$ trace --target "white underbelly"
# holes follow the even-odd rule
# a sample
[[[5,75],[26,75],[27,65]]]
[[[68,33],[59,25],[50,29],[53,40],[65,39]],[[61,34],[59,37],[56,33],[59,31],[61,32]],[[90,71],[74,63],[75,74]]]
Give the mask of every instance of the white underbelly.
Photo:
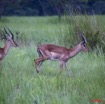
[[[56,58],[51,58],[49,59],[55,61],[60,60]]]
[[[51,55],[50,60],[59,60],[60,58],[60,54],[53,52],[51,52]]]

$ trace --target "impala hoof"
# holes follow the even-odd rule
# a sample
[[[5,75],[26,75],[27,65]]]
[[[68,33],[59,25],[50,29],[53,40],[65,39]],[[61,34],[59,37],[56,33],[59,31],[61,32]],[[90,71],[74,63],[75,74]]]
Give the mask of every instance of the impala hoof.
[[[36,70],[37,73],[40,73],[38,72],[40,71]]]

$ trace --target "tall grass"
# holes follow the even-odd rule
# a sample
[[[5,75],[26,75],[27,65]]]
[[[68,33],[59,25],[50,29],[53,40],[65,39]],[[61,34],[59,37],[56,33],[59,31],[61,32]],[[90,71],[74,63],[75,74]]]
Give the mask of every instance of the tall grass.
[[[75,23],[74,26],[72,22],[73,17],[70,22],[66,23],[66,22],[65,18],[61,18],[63,19],[61,23],[57,22],[57,17],[6,17],[4,18],[8,20],[6,22],[4,21],[0,23],[1,26],[7,26],[13,31],[15,35],[18,34],[18,41],[20,46],[17,48],[11,48],[9,52],[5,58],[0,66],[0,104],[96,104],[90,100],[97,99],[101,99],[102,102],[99,104],[104,104],[105,102],[105,70],[104,72],[105,67],[104,63],[105,61],[105,57],[103,51],[98,48],[93,51],[91,51],[88,53],[80,53],[75,57],[68,62],[71,74],[71,75],[68,79],[65,69],[62,73],[60,77],[59,74],[59,62],[55,61],[51,62],[52,61],[47,61],[42,65],[42,69],[40,73],[38,75],[36,72],[34,62],[34,58],[36,59],[38,56],[36,49],[36,48],[38,44],[47,43],[51,43],[59,45],[65,45],[64,41],[66,33],[68,33],[68,29],[67,27],[71,24],[71,28],[70,26],[71,31],[70,36],[71,36],[71,40],[67,42],[73,46],[73,44],[75,44],[80,41],[79,39],[74,42],[72,36],[72,32],[74,35],[75,31]],[[101,26],[105,22],[103,21],[104,17],[96,16],[97,20]],[[104,27],[99,26],[98,28],[102,31],[104,31]],[[0,42],[0,46],[3,46],[3,43]],[[101,23],[99,18],[101,18],[103,22]],[[85,19],[83,15],[80,17]],[[81,26],[81,28],[85,33],[85,31]],[[98,49],[98,53],[97,55],[97,51]]]
[[[86,37],[88,41],[88,44],[91,49],[94,49],[98,47],[98,46],[102,48],[105,53],[105,35],[104,31],[105,25],[104,27],[105,22],[104,20],[104,16],[92,16],[85,15],[81,16],[64,16],[61,18],[61,22],[60,23],[58,19],[55,15],[55,17],[44,17],[46,18],[40,17],[4,17],[4,19],[5,20],[1,21],[0,26],[7,26],[11,28],[14,33],[16,33],[17,36],[21,44],[21,42],[27,44],[31,43],[29,42],[34,40],[35,44],[48,43],[54,43],[66,46],[67,47],[71,47],[75,44],[77,44],[80,40],[80,38],[78,34],[78,31],[82,31],[83,33]]]

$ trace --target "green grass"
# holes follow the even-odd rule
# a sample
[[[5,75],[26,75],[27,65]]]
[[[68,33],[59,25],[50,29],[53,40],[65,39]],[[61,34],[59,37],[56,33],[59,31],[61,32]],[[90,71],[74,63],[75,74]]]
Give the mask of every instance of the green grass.
[[[58,40],[63,37],[65,27],[64,23],[55,22],[57,21],[57,17],[5,17],[7,21],[3,21],[0,25],[3,26],[7,25],[15,33],[16,31],[21,32],[22,36],[22,39],[18,40],[20,46],[17,48],[11,48],[9,52],[5,58],[0,66],[0,104],[96,104],[90,101],[96,99],[100,99],[103,101],[99,104],[104,104],[105,102],[105,67],[104,63],[105,61],[105,57],[103,53],[100,49],[95,51],[91,51],[88,53],[80,52],[77,56],[73,58],[68,61],[71,74],[72,75],[68,78],[64,69],[60,77],[59,74],[59,62],[55,61],[47,61],[43,63],[41,72],[37,75],[34,63],[34,58],[36,59],[38,56],[36,49],[38,43],[52,43],[60,45],[64,44]],[[0,42],[0,46],[1,48],[4,44]],[[102,21],[104,17],[105,16],[102,17]],[[99,18],[101,17],[96,17]]]

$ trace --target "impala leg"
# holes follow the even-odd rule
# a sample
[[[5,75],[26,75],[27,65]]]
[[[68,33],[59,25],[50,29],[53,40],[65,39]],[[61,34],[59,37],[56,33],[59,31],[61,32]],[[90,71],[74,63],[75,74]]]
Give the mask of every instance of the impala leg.
[[[36,68],[37,73],[39,73],[40,65],[42,57],[39,58],[35,60],[34,60]]]
[[[39,65],[40,61],[41,61],[42,57],[41,57],[37,59],[34,59],[35,65]]]
[[[39,58],[35,60],[34,61],[36,66],[36,70],[38,74],[40,70],[40,67],[45,60],[49,58],[46,57],[41,57]]]
[[[67,73],[68,78],[70,76],[70,72],[68,67],[68,63],[65,63],[65,66]]]
[[[62,60],[60,63],[60,70],[59,74],[61,74],[63,69],[64,63]]]
[[[40,71],[41,69],[40,68],[43,63],[45,60],[43,60],[39,62],[38,67]]]

